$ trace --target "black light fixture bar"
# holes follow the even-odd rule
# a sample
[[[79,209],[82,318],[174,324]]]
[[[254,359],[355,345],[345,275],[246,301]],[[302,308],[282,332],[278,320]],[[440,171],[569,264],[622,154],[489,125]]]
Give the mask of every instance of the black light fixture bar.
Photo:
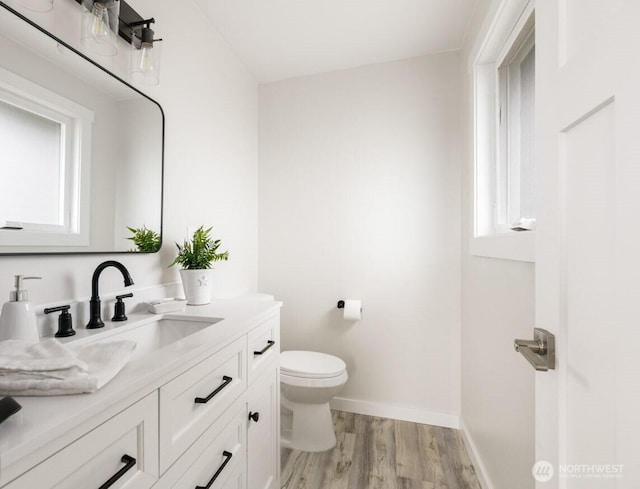
[[[130,44],[132,40],[133,33],[133,29],[132,25],[139,25],[144,22],[145,19],[141,16],[124,0],[117,0],[120,2],[119,25],[119,35]],[[76,2],[82,5],[84,0],[76,0]]]
[[[129,43],[131,43],[133,35],[133,25],[139,25],[144,22],[145,19],[141,16],[128,4],[124,0],[120,0],[121,4],[120,8],[119,31],[119,35]]]

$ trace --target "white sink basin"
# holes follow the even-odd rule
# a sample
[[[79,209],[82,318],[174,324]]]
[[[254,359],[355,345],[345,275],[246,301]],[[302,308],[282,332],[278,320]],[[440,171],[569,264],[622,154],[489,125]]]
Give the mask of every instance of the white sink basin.
[[[69,341],[68,346],[74,348],[91,343],[115,340],[131,340],[136,342],[136,347],[132,353],[131,360],[136,360],[156,351],[173,344],[222,320],[221,318],[206,318],[162,317],[160,318],[148,318],[128,324],[124,323],[115,327],[106,326],[104,330],[91,330],[88,336]]]

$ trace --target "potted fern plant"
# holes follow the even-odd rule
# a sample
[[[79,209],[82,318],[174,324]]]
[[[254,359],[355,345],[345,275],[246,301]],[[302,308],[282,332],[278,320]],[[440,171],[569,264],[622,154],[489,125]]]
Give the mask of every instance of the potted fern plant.
[[[211,302],[211,266],[213,262],[228,260],[229,251],[219,252],[220,240],[213,240],[210,234],[212,229],[201,226],[193,234],[191,240],[185,240],[183,244],[176,243],[178,254],[171,266],[177,264],[182,266],[180,273],[186,298],[189,305],[203,305]]]
[[[134,234],[126,239],[133,241],[136,246],[136,250],[132,250],[147,253],[153,253],[158,251],[161,246],[161,236],[156,232],[147,228],[144,225],[140,228],[134,228],[127,226],[127,229]]]

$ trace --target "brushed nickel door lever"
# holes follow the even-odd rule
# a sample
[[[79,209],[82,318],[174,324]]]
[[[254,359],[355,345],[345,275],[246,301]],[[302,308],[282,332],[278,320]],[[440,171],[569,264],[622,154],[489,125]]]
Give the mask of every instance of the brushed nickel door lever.
[[[534,328],[534,340],[530,340],[514,339],[514,347],[516,351],[521,353],[537,371],[546,371],[550,369],[555,369],[555,336],[551,333],[541,328]]]

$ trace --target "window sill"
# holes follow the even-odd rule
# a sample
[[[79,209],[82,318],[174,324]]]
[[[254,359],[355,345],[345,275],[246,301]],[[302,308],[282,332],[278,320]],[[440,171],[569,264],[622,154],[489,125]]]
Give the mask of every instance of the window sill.
[[[476,256],[486,257],[535,263],[535,231],[525,231],[523,232],[514,232],[475,237],[471,238],[470,247],[470,251],[471,255]]]

